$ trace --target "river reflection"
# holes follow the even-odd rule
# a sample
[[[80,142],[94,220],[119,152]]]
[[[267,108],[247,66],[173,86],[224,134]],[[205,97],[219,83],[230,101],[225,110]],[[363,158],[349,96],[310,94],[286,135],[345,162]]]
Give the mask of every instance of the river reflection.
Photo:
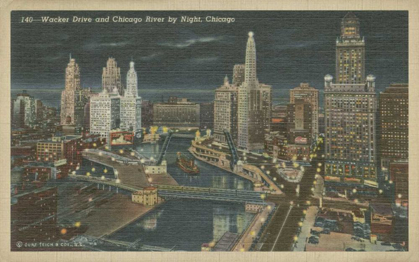
[[[184,172],[176,166],[177,151],[189,157],[193,156],[187,151],[191,143],[191,139],[187,138],[179,138],[173,137],[171,140],[165,157],[168,165],[168,173],[181,185],[191,186],[210,187],[229,189],[241,189],[252,190],[253,186],[251,182],[245,179],[201,161],[195,160],[196,163],[200,170],[200,173],[196,175],[191,175]],[[146,157],[151,158],[149,157],[157,158],[163,141],[158,142],[160,143],[152,144],[141,144],[136,149],[139,153]]]
[[[244,206],[235,203],[194,200],[171,200],[158,207],[149,213],[120,230],[110,236],[111,239],[132,242],[140,239],[139,243],[149,245],[188,251],[199,251],[202,244],[219,240],[226,231],[241,234],[247,227],[254,215],[249,213],[245,213]]]

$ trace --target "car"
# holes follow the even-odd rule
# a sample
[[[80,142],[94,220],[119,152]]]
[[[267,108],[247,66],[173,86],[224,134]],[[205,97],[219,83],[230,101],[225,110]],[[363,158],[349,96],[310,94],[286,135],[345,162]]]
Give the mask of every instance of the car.
[[[319,243],[319,239],[315,236],[311,236],[308,241],[308,243],[313,244],[318,244]]]
[[[345,251],[356,251],[358,250],[348,247],[350,248],[346,248]]]
[[[325,234],[330,234],[330,229],[326,228],[320,233]]]

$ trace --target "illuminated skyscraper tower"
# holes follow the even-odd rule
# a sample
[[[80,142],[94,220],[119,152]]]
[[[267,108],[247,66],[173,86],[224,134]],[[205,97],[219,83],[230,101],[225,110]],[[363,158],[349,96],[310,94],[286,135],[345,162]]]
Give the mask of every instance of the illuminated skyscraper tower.
[[[88,100],[89,91],[81,89],[80,80],[80,71],[79,67],[74,58],[70,56],[70,60],[68,64],[66,69],[65,82],[65,90],[62,91],[61,100],[61,125],[83,125],[84,119],[84,107]]]
[[[352,13],[348,13],[343,19],[341,36],[337,43],[337,83],[333,83],[333,78],[330,74],[325,76],[325,121],[326,125],[325,140],[325,179],[328,180],[377,186],[377,172],[376,165],[377,161],[376,138],[376,120],[377,102],[375,90],[375,77],[369,74],[364,81],[364,51],[365,47],[364,40],[359,37],[359,21]]]
[[[341,84],[364,83],[365,81],[365,43],[364,39],[360,34],[360,26],[359,19],[350,11],[343,19],[341,23],[341,34],[336,41],[336,73],[337,83]]]
[[[108,93],[112,93],[115,87],[116,87],[120,95],[123,95],[123,89],[121,77],[120,69],[121,68],[117,67],[117,63],[114,58],[110,57],[107,62],[107,67],[103,68],[102,81],[102,88],[107,90]]]
[[[141,134],[141,97],[138,97],[138,93],[137,88],[138,87],[137,80],[137,74],[134,67],[135,64],[132,60],[130,63],[130,68],[127,74],[127,88],[121,98],[120,118],[121,122],[120,129],[130,131],[135,131],[137,134]]]
[[[256,68],[256,46],[253,36],[253,32],[249,32],[246,50],[245,69],[244,83],[238,88],[238,147],[247,150],[256,150],[263,149],[264,145],[264,138],[265,130],[270,128],[271,105],[272,103],[271,96],[271,86],[258,83]]]

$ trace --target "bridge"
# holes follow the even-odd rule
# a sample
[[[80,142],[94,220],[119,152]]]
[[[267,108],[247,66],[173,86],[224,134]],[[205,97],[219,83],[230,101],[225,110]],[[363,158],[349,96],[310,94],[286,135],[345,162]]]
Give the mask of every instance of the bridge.
[[[159,196],[168,199],[194,199],[218,201],[222,201],[244,203],[257,204],[266,205],[264,199],[269,192],[259,191],[243,190],[202,187],[175,186],[165,185],[152,185],[158,188],[158,192]],[[107,185],[110,191],[114,187],[119,194],[118,188],[132,193],[144,189],[116,182],[119,180],[106,179],[96,177],[80,175],[70,174],[69,177],[78,180],[98,184],[98,189],[101,184],[104,191]]]
[[[167,135],[163,144],[162,149],[158,158],[156,164],[159,165],[161,164],[167,151],[171,138],[173,134],[173,131],[169,130],[168,135]]]
[[[233,172],[234,170],[234,168],[238,161],[239,161],[239,157],[231,135],[228,131],[229,130],[224,130],[224,132],[228,145],[228,146],[230,150],[232,159],[230,162],[230,167]]]

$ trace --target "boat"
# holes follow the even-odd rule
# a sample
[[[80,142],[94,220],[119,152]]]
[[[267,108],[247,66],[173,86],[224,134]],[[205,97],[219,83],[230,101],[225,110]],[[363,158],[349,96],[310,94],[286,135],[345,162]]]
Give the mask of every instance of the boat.
[[[195,164],[194,159],[191,159],[184,156],[179,152],[177,154],[177,160],[176,162],[178,167],[188,174],[198,174],[200,171],[197,165]]]

